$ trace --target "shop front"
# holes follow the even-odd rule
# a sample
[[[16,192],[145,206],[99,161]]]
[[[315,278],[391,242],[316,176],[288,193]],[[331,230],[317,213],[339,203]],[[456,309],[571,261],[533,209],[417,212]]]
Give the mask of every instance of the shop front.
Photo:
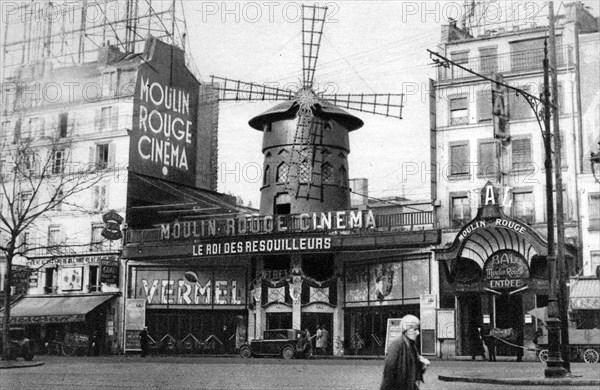
[[[248,217],[218,221],[203,219],[181,223],[164,224],[158,229],[131,231],[124,253],[128,276],[127,300],[143,302],[144,320],[134,327],[124,329],[134,351],[137,328],[146,325],[157,350],[168,352],[184,351],[185,339],[192,339],[212,353],[232,353],[244,341],[263,337],[263,331],[271,329],[303,329],[315,336],[319,326],[327,330],[329,337],[324,353],[338,355],[347,351],[358,354],[383,354],[388,319],[410,313],[419,315],[421,294],[437,294],[437,280],[432,274],[431,247],[439,242],[439,230],[381,232],[377,229],[375,216],[372,211],[339,211],[298,215]],[[210,346],[209,340],[218,340],[216,346]]]
[[[476,349],[478,330],[485,337],[493,328],[495,332],[503,331],[502,341],[495,343],[498,356],[514,356],[519,362],[524,356],[531,359],[534,355],[527,347],[533,347],[536,331],[543,325],[529,314],[531,310],[547,306],[549,287],[549,269],[547,259],[547,244],[536,231],[524,223],[506,216],[498,199],[498,191],[489,181],[481,192],[481,200],[477,216],[460,230],[451,246],[436,250],[436,258],[440,265],[441,299],[445,306],[455,308],[456,339],[454,344],[450,343],[456,350],[446,352],[471,356]],[[566,254],[572,256],[572,251]]]

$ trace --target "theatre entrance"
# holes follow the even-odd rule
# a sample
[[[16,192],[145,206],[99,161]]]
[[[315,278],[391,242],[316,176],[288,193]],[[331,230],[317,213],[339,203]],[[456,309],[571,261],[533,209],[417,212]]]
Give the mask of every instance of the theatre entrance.
[[[524,325],[523,302],[522,295],[518,294],[504,294],[495,296],[495,327],[501,329],[513,328],[514,339],[508,341],[512,344],[523,346]],[[500,342],[498,344],[496,352],[498,356],[514,356],[518,357],[524,350],[510,345],[506,343]]]

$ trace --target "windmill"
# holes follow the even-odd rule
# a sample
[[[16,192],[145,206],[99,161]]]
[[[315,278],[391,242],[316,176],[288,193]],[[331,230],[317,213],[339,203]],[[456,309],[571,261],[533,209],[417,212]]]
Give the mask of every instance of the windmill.
[[[347,157],[349,150],[348,133],[363,126],[363,121],[342,109],[346,108],[383,116],[402,118],[403,94],[330,94],[314,90],[314,79],[327,11],[327,7],[302,5],[302,47],[303,69],[302,85],[297,91],[215,76],[211,76],[213,86],[217,89],[219,101],[281,100],[285,101],[250,120],[248,125],[263,132],[264,180],[261,190],[260,213],[288,214],[345,209],[350,207],[350,191],[348,181],[348,166]]]

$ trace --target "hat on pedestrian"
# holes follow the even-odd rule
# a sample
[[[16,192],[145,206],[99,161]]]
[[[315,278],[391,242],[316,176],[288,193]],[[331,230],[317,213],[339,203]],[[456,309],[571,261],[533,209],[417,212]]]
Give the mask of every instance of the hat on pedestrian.
[[[401,325],[402,332],[406,332],[407,330],[412,329],[419,328],[420,322],[420,321],[416,316],[408,314],[401,318],[400,323],[400,327]]]

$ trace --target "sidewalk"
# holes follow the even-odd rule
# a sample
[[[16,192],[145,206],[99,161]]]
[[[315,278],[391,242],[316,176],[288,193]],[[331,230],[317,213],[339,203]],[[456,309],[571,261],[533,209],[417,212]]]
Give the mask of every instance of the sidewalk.
[[[439,380],[447,382],[455,382],[478,383],[511,385],[528,386],[538,386],[542,385],[551,386],[600,386],[600,366],[597,364],[572,364],[570,374],[563,378],[545,378],[544,373],[545,365],[537,364],[518,363],[514,362],[508,370],[506,366],[501,370],[497,369],[494,364],[477,364],[470,367],[468,372],[458,373],[459,372],[446,375],[438,375]],[[507,374],[511,376],[507,378]]]
[[[36,361],[14,360],[8,360],[10,361],[2,360],[0,358],[0,369],[24,368],[29,367],[34,367],[44,365],[45,363],[40,361]]]

